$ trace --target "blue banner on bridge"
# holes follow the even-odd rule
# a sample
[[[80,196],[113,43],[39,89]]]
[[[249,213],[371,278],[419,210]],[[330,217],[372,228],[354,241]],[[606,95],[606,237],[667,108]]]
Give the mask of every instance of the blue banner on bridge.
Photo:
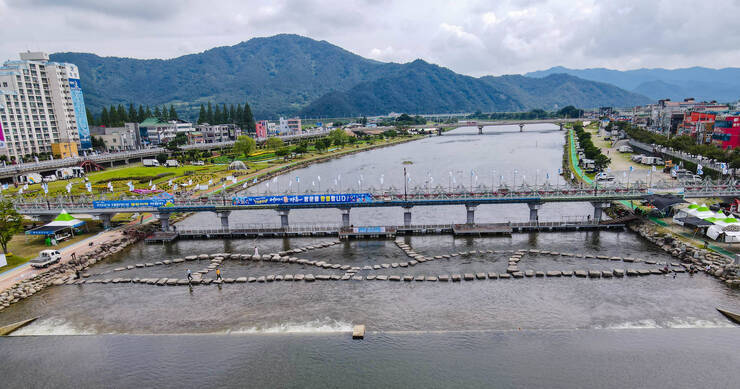
[[[166,199],[142,199],[138,200],[134,199],[135,200],[107,200],[93,201],[93,208],[100,209],[128,208],[145,207],[161,207],[165,205],[168,200]]]
[[[258,196],[236,197],[232,198],[232,205],[290,205],[307,204],[358,203],[371,202],[373,199],[371,193],[352,193],[348,194],[327,194],[305,195],[262,196]]]

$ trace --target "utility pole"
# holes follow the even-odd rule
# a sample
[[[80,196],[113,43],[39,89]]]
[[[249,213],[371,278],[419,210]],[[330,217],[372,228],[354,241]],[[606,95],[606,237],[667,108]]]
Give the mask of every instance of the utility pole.
[[[405,166],[403,170],[404,174],[404,201],[407,201],[407,174]]]

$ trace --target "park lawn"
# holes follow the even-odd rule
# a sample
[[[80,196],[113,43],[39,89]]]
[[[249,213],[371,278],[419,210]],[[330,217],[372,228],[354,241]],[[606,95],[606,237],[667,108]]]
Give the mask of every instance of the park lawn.
[[[6,257],[7,265],[5,266],[0,267],[0,273],[2,273],[8,270],[12,269],[25,263],[29,261],[31,259],[22,258],[24,257],[15,256],[14,254],[10,253],[6,255]]]

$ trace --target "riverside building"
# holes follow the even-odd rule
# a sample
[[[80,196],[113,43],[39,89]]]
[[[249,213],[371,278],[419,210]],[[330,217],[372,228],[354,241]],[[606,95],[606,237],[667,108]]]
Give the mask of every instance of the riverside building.
[[[48,54],[41,52],[20,52],[20,60],[6,61],[0,68],[0,154],[16,160],[23,156],[35,153],[52,153],[52,143],[75,143],[82,149],[88,149],[92,147],[78,68],[75,64],[50,62]]]

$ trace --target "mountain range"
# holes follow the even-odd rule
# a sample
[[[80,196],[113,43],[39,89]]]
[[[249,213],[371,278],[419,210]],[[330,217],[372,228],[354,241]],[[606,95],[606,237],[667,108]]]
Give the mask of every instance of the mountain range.
[[[257,118],[274,118],[279,115],[299,115],[305,117],[335,117],[385,114],[392,112],[422,113],[516,111],[535,109],[557,109],[569,105],[585,108],[604,106],[628,106],[647,103],[649,99],[641,94],[624,90],[608,83],[592,81],[566,74],[550,74],[543,77],[513,76],[487,76],[478,78],[459,74],[449,69],[419,60],[404,64],[380,62],[359,56],[332,44],[296,35],[283,34],[270,37],[251,39],[233,46],[217,47],[203,52],[170,59],[138,59],[100,56],[87,53],[57,53],[50,55],[53,61],[74,63],[78,66],[87,104],[94,113],[111,104],[175,105],[182,116],[194,118],[200,104],[207,102],[233,104],[249,102]]]
[[[677,69],[641,69],[622,71],[601,68],[579,69],[573,69],[562,67],[555,67],[545,70],[528,73],[525,76],[541,78],[554,74],[567,74],[584,79],[589,80],[608,83],[632,92],[647,96],[654,100],[668,98],[676,100],[692,97],[698,100],[729,102],[737,101],[740,97],[740,68],[732,68],[714,69],[702,67],[696,67]]]

